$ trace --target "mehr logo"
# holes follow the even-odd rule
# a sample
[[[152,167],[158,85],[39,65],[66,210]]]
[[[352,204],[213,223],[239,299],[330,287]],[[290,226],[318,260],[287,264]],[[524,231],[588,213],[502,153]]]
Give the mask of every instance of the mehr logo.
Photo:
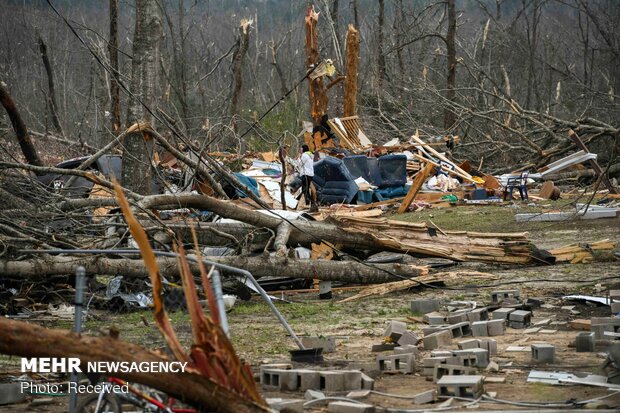
[[[81,373],[80,364],[80,358],[30,358],[32,359],[22,358],[21,361],[21,369],[22,373],[28,372],[39,373],[63,373],[74,372]]]

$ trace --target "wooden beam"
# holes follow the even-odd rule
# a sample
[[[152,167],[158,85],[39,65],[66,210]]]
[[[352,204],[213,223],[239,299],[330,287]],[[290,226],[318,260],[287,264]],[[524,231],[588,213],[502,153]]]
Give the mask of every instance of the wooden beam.
[[[597,178],[601,179],[603,184],[609,189],[610,193],[614,194],[618,193],[596,160],[593,159],[588,161],[589,162],[597,177]],[[575,144],[578,147],[587,153],[591,153],[590,152],[587,147],[580,138],[574,130],[569,129],[568,133],[570,138]]]
[[[420,190],[422,186],[428,177],[433,173],[435,166],[428,162],[425,167],[421,171],[416,174],[414,181],[401,205],[398,210],[399,214],[405,213]]]

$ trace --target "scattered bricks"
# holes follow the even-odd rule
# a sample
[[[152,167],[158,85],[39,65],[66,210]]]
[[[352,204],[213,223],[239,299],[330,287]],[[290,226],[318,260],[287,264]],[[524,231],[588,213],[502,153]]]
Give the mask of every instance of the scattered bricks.
[[[491,301],[494,303],[500,303],[505,300],[508,299],[518,299],[520,298],[520,294],[519,290],[502,290],[498,291],[495,291],[491,293]]]
[[[22,392],[20,383],[2,383],[0,386],[0,405],[19,403],[25,400],[28,395],[28,392]]]
[[[619,302],[615,302],[611,303],[611,312],[612,314],[616,314],[620,313],[620,300]]]
[[[336,343],[335,338],[331,337],[322,337],[315,336],[311,337],[301,337],[301,342],[305,348],[322,348],[324,353],[331,353],[336,351]]]
[[[460,313],[454,313],[447,316],[447,320],[448,324],[455,324],[464,322],[468,321],[467,314],[468,313],[462,312]]]
[[[499,320],[491,320],[487,321],[487,324],[488,336],[496,336],[503,335],[505,332],[505,320],[501,319]]]
[[[488,350],[489,354],[489,356],[492,356],[497,354],[497,342],[495,339],[491,339],[485,338],[487,339],[479,339],[480,343],[480,348],[482,348]]]
[[[478,308],[471,311],[467,313],[467,315],[468,321],[472,323],[476,321],[483,321],[488,320],[488,311],[486,307],[481,307],[483,308]]]
[[[452,357],[453,355],[451,350],[435,350],[430,352],[431,356],[432,357]]]
[[[480,340],[476,339],[467,339],[469,340],[465,340],[458,342],[458,348],[461,350],[465,349],[480,348]]]
[[[475,337],[479,337],[488,336],[488,321],[479,321],[471,323],[472,335]]]
[[[461,375],[476,375],[477,369],[473,367],[469,367],[457,365],[443,364],[437,364],[434,368],[433,378],[433,382],[437,383],[443,376],[448,375],[452,376]]]
[[[293,370],[275,369],[263,369],[261,373],[261,383],[265,389],[277,389],[283,391],[296,391],[298,382],[297,371]]]
[[[413,403],[417,405],[431,403],[437,400],[437,394],[436,390],[430,390],[420,393],[419,393],[413,396]]]
[[[433,312],[425,314],[423,318],[424,322],[430,325],[441,325],[445,323],[445,317],[443,314],[436,312]]]
[[[593,317],[591,320],[591,330],[595,333],[595,337],[597,340],[606,339],[604,332],[620,333],[620,318],[614,317]]]
[[[531,346],[532,362],[537,363],[553,363],[554,359],[555,347],[549,344],[532,344]]]
[[[447,364],[447,362],[448,358],[442,357],[437,357],[435,358],[427,358],[423,360],[423,370],[422,374],[425,376],[433,376],[435,366],[439,364]]]
[[[385,331],[383,335],[385,337],[390,337],[394,343],[398,341],[398,340],[407,329],[407,323],[394,320],[390,320],[388,326]]]
[[[511,312],[515,311],[515,309],[513,308],[504,308],[504,307],[496,310],[492,312],[492,319],[495,320],[507,320]]]
[[[414,345],[414,346],[418,344],[421,340],[419,336],[414,333],[408,331],[404,331],[398,341],[398,346]]]
[[[375,413],[375,406],[370,404],[349,402],[343,401],[336,401],[328,403],[328,412],[331,413]]]
[[[411,301],[411,310],[413,313],[424,314],[430,313],[432,312],[439,311],[440,307],[440,302],[436,299],[417,299]]]
[[[575,342],[576,352],[593,352],[595,347],[595,333],[591,332],[580,332],[577,336]]]
[[[320,372],[313,370],[297,370],[297,386],[300,391],[303,391],[320,389]]]
[[[320,383],[319,390],[323,390],[327,392],[338,392],[344,390],[344,376],[341,372],[335,371],[319,371],[320,377]]]
[[[532,313],[530,311],[516,310],[509,313],[509,319],[510,327],[518,329],[522,329],[525,328],[531,324],[531,317]]]
[[[394,354],[410,354],[414,355],[415,358],[419,355],[420,351],[415,345],[406,345],[404,346],[396,347],[394,350]]]
[[[477,367],[484,368],[488,365],[489,361],[489,354],[488,350],[479,348],[473,348],[475,349],[458,350],[454,350],[453,353],[456,356],[475,356],[476,360],[475,365]]]
[[[458,397],[475,398],[480,398],[484,391],[483,384],[483,377],[478,375],[452,376],[445,375],[437,383],[438,396]]]
[[[440,331],[424,337],[423,340],[424,348],[428,350],[432,350],[440,347],[450,345],[452,338],[452,332],[445,330],[444,331]]]
[[[363,373],[361,375],[361,379],[362,389],[365,390],[373,390],[374,386],[374,381],[375,380]]]
[[[424,335],[425,336],[441,331],[448,330],[450,326],[446,325],[441,324],[443,325],[427,326],[423,327],[421,331]]]
[[[415,365],[415,359],[414,355],[410,354],[397,354],[399,355],[379,356],[377,358],[377,369],[381,371],[388,371],[406,373],[413,373]]]

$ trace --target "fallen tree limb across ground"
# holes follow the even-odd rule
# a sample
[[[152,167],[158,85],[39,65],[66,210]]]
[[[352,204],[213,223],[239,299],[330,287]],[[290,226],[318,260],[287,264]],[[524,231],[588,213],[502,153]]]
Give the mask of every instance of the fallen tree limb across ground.
[[[408,278],[428,275],[428,267],[402,264],[366,264],[349,261],[303,260],[284,258],[244,257],[204,257],[219,263],[244,269],[250,272],[256,277],[279,275],[294,278],[315,279],[365,284],[380,283],[398,280],[402,277]],[[0,260],[0,274],[7,277],[31,279],[54,275],[73,274],[77,266],[84,266],[88,275],[114,275],[121,274],[127,277],[149,277],[141,259],[117,259],[98,256],[52,256],[48,257],[14,261]],[[157,261],[161,275],[165,277],[177,277],[179,273],[176,259],[159,257]],[[191,264],[193,272],[198,273],[198,265]],[[391,272],[399,276],[390,275]]]
[[[83,336],[64,330],[47,329],[33,324],[0,317],[0,353],[24,357],[75,357],[80,359],[84,371],[86,363],[100,361],[123,362],[166,362],[173,361],[158,353],[147,350],[137,345],[109,337],[99,337]],[[206,377],[196,373],[190,368],[183,373],[166,373],[114,372],[115,376],[128,381],[140,383],[162,391],[189,404],[212,411],[236,413],[268,412],[267,408],[252,403]]]

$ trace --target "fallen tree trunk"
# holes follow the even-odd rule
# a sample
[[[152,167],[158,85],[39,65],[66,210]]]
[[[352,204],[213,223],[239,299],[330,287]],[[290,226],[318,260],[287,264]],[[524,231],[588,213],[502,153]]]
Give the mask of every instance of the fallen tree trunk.
[[[167,362],[172,361],[155,352],[145,349],[137,345],[109,337],[99,337],[81,336],[70,331],[48,329],[29,323],[11,320],[0,316],[0,353],[24,357],[75,357],[80,359],[82,370],[86,371],[86,363],[99,361],[122,362]],[[114,372],[115,376],[128,381],[140,383],[155,388],[196,407],[219,412],[241,413],[268,412],[267,408],[255,404],[215,382],[190,370],[182,373],[166,373]]]
[[[400,264],[367,264],[349,261],[305,260],[291,259],[284,257],[280,258],[248,257],[231,256],[229,257],[204,257],[208,260],[243,269],[253,274],[256,278],[268,276],[282,276],[294,278],[315,279],[365,284],[381,283],[419,276],[428,275],[428,267]],[[77,266],[84,266],[87,275],[122,275],[128,277],[148,277],[148,273],[142,260],[126,258],[118,259],[96,256],[54,256],[16,261],[0,260],[0,274],[5,277],[26,278],[37,278],[55,275],[74,274]],[[160,257],[156,260],[163,277],[179,277],[179,269],[175,258]],[[199,273],[198,264],[190,263],[192,272]]]

